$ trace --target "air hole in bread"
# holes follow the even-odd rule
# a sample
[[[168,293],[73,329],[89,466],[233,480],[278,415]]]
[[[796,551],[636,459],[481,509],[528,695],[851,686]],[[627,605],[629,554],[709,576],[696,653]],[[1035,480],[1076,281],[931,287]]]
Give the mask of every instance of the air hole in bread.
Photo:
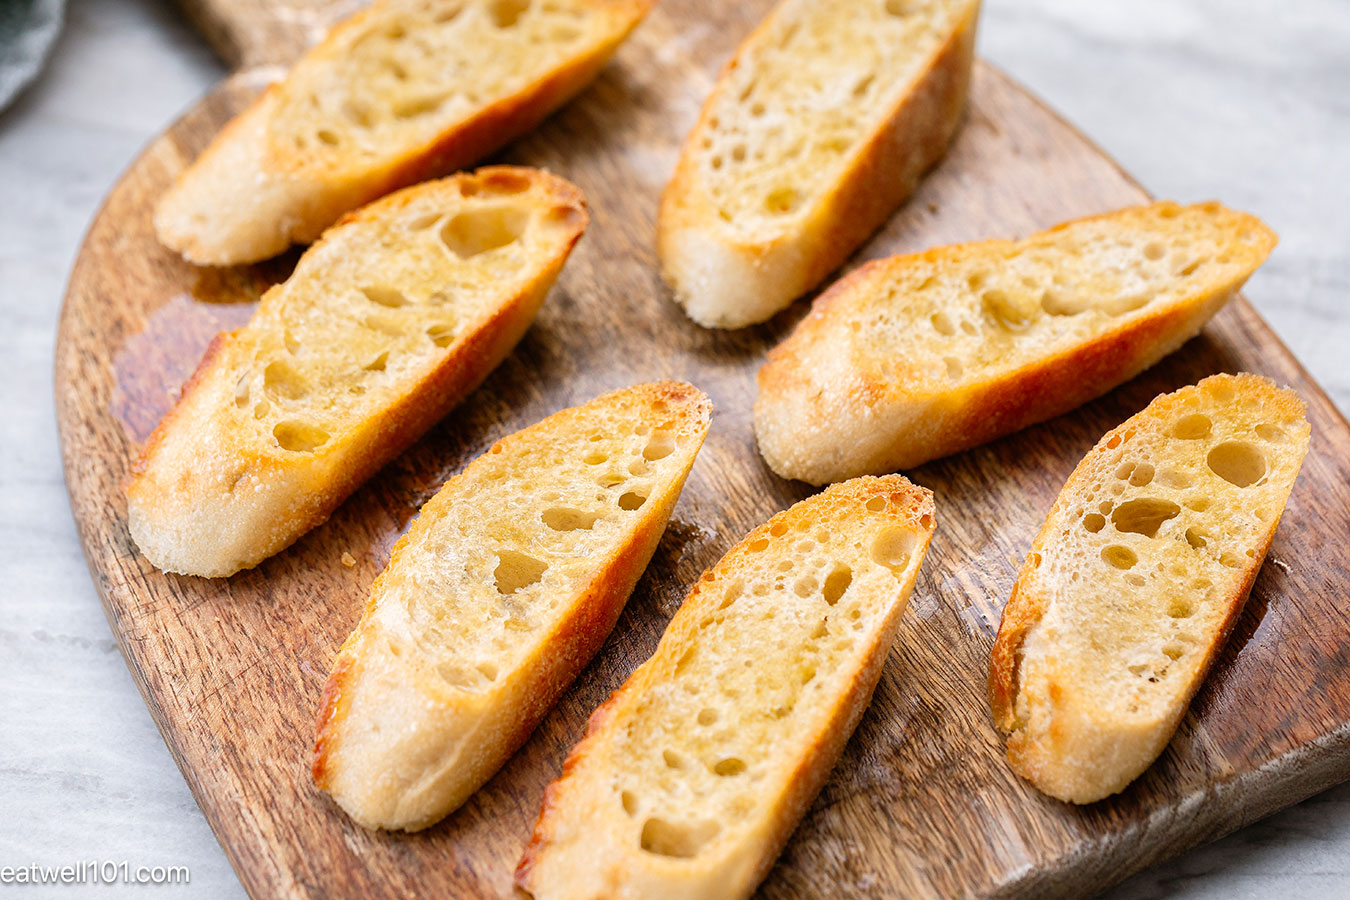
[[[1061,291],[1047,289],[1042,294],[1040,304],[1043,311],[1049,315],[1058,316],[1070,316],[1077,315],[1085,311],[1086,306],[1081,300],[1070,297]]]
[[[505,549],[498,552],[499,563],[494,572],[495,585],[498,592],[504,595],[511,594],[528,587],[540,581],[548,567],[547,563],[526,554],[513,550]]]
[[[1104,516],[1098,513],[1090,513],[1083,517],[1083,525],[1086,530],[1091,533],[1099,533],[1105,525],[1106,520]]]
[[[890,569],[897,574],[903,571],[908,565],[917,540],[916,534],[900,526],[892,526],[883,529],[879,532],[873,542],[870,553],[871,559],[875,562]]]
[[[451,218],[440,230],[441,242],[457,257],[465,259],[506,246],[518,240],[528,226],[529,211],[513,205],[502,205],[476,208],[465,210]]]
[[[1132,294],[1113,298],[1101,304],[1099,308],[1111,316],[1120,316],[1137,310],[1148,304],[1154,297],[1150,294]]]
[[[387,335],[397,337],[403,336],[405,331],[404,323],[398,319],[389,315],[381,313],[373,313],[365,317],[362,321],[364,326],[371,330],[378,331]]]
[[[427,336],[437,348],[445,348],[450,346],[454,341],[456,331],[454,325],[443,323],[438,323],[427,328],[425,332]]]
[[[1004,291],[996,289],[984,291],[980,298],[985,313],[996,326],[1006,331],[1017,332],[1025,330],[1031,323],[1034,316],[1033,311],[1024,308]]]
[[[1129,478],[1130,484],[1137,487],[1142,487],[1147,485],[1152,482],[1155,472],[1154,467],[1148,463],[1140,463],[1135,468]]]
[[[719,714],[716,709],[709,707],[702,708],[697,716],[697,723],[703,726],[710,726],[718,722]]]
[[[1211,450],[1207,458],[1207,464],[1212,471],[1221,478],[1238,487],[1243,488],[1253,485],[1265,476],[1267,468],[1266,459],[1260,450],[1252,444],[1244,441],[1227,441],[1216,446]]]
[[[407,226],[409,230],[416,231],[421,231],[431,227],[441,220],[442,214],[438,212],[433,212],[420,215],[409,221]]]
[[[1166,249],[1162,243],[1155,241],[1151,241],[1145,245],[1143,252],[1146,259],[1153,261],[1161,259],[1166,254]]]
[[[744,589],[744,583],[739,578],[728,585],[722,600],[719,606],[719,610],[725,609],[731,606],[742,594]]]
[[[769,213],[778,215],[787,214],[795,208],[801,198],[795,188],[789,187],[781,187],[770,192],[765,201],[765,208]]]
[[[529,0],[495,0],[489,7],[488,11],[493,24],[499,28],[508,28],[516,25],[521,16],[529,8]]]
[[[1180,507],[1174,502],[1157,498],[1140,498],[1123,502],[1111,512],[1111,520],[1117,531],[1124,533],[1138,533],[1150,538],[1154,538],[1162,524],[1180,514]]]
[[[725,777],[737,776],[746,770],[746,765],[744,761],[735,757],[729,757],[718,761],[713,768],[714,775]]]
[[[948,316],[942,312],[937,312],[930,317],[930,321],[934,329],[940,334],[947,336],[951,336],[955,334],[955,327]]]
[[[310,452],[322,446],[329,438],[329,432],[317,426],[300,420],[284,420],[273,427],[273,435],[280,447],[285,450],[295,452]]]
[[[1109,565],[1118,569],[1127,570],[1131,568],[1138,562],[1138,558],[1134,551],[1122,545],[1114,544],[1106,546],[1101,552],[1101,558]]]
[[[1189,545],[1195,549],[1202,549],[1207,546],[1210,536],[1207,532],[1196,526],[1186,528],[1185,537]]]
[[[571,206],[558,206],[548,211],[543,218],[544,222],[552,225],[561,226],[571,229],[580,227],[582,216],[581,210]]]
[[[839,601],[848,589],[852,581],[852,572],[849,566],[840,563],[835,563],[826,577],[823,590],[824,601],[832,607]]]
[[[368,128],[372,126],[374,120],[370,112],[364,105],[353,102],[346,102],[343,107],[343,114],[351,121],[355,124],[363,128]]]
[[[620,793],[621,804],[624,810],[629,816],[634,816],[638,809],[638,804],[636,796],[630,791],[625,790]]]
[[[693,858],[718,832],[721,828],[716,822],[706,821],[695,824],[674,823],[658,818],[650,818],[644,823],[640,837],[640,845],[643,850],[654,854],[678,858]]]
[[[796,580],[793,587],[794,593],[801,598],[806,598],[814,595],[820,586],[819,583],[815,577],[807,575]]]
[[[1175,424],[1172,432],[1174,437],[1185,440],[1195,440],[1202,439],[1208,436],[1212,429],[1212,422],[1210,418],[1200,413],[1194,413],[1182,417]]]
[[[748,550],[752,552],[761,552],[768,548],[769,542],[766,538],[761,538],[751,542],[748,546]]]
[[[1157,472],[1157,478],[1160,484],[1173,489],[1183,489],[1189,486],[1192,482],[1190,476],[1185,473],[1173,468],[1165,467]]]
[[[255,419],[261,419],[266,416],[270,408],[270,405],[267,400],[260,400],[254,408],[253,413]]]
[[[1162,649],[1163,654],[1171,660],[1175,661],[1179,659],[1184,655],[1186,650],[1185,646],[1179,643],[1173,642],[1165,645]]]
[[[1167,609],[1167,613],[1170,617],[1179,619],[1191,617],[1196,611],[1196,603],[1192,598],[1185,596],[1174,596],[1169,601]]]
[[[663,459],[671,454],[675,448],[675,440],[673,435],[666,431],[657,431],[652,435],[643,451],[644,459],[652,461]]]
[[[483,176],[480,180],[481,187],[491,194],[501,196],[511,196],[526,192],[530,188],[532,183],[529,178],[510,171],[494,170]]]
[[[595,450],[587,453],[583,456],[583,462],[588,465],[599,465],[607,461],[609,457],[607,452],[600,450]]]
[[[498,675],[499,669],[497,665],[491,662],[481,662],[476,665],[476,670],[489,682],[494,681]]]
[[[877,496],[868,500],[865,506],[867,510],[874,512],[880,512],[885,508],[886,504],[885,497]]]
[[[1236,398],[1236,391],[1230,379],[1206,379],[1204,389],[1219,405],[1230,406]]]
[[[237,383],[234,396],[236,407],[243,408],[248,405],[250,398],[250,385],[251,373],[245,373]]]
[[[662,754],[665,765],[670,768],[675,769],[680,769],[684,767],[684,759],[677,753],[669,749],[665,749]]]
[[[621,509],[628,511],[633,511],[642,507],[647,498],[642,494],[632,491],[627,491],[619,497],[618,504]]]
[[[273,400],[296,400],[304,397],[309,391],[309,386],[305,378],[286,361],[278,360],[269,364],[264,371],[263,387],[266,394]]]
[[[1273,443],[1283,442],[1285,438],[1285,432],[1278,426],[1272,424],[1262,423],[1254,427],[1257,434],[1262,440]]]
[[[951,356],[945,356],[943,362],[947,371],[948,377],[954,380],[960,378],[964,370],[964,366],[958,358]]]
[[[599,517],[600,513],[589,513],[578,509],[567,507],[552,507],[541,513],[541,519],[547,527],[556,531],[590,530]]]
[[[409,300],[400,290],[388,285],[370,285],[360,287],[361,293],[370,301],[389,308],[398,308],[409,304]]]
[[[317,131],[316,136],[321,142],[329,146],[337,146],[341,141],[337,133],[329,129],[321,129]]]
[[[363,366],[363,369],[367,371],[385,371],[390,354],[390,351],[386,350],[377,355],[375,358]]]

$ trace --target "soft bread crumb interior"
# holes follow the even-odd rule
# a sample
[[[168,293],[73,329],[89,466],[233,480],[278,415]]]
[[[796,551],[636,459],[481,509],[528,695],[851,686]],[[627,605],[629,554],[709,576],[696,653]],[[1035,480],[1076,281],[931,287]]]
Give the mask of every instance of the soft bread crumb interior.
[[[1240,283],[1267,256],[1275,238],[1256,218],[1211,203],[1188,206],[1165,202],[1068,224],[1020,241],[998,241],[941,248],[916,257],[903,257],[877,264],[871,289],[856,291],[828,309],[840,326],[850,329],[861,348],[893,378],[941,390],[1009,372],[1072,347],[1132,319],[1145,317],[1226,283]]]
[[[540,76],[593,47],[614,38],[602,4],[572,0],[384,0],[356,25],[339,31],[340,46],[327,53],[302,58],[283,85],[276,112],[268,124],[268,139],[280,158],[304,158],[304,165],[334,171],[394,161],[405,147],[421,145],[483,109],[522,90]]]
[[[266,293],[255,319],[237,334],[229,357],[234,399],[223,411],[235,433],[250,434],[267,453],[312,454],[389,406],[459,348],[459,342],[538,272],[531,260],[556,258],[574,237],[583,210],[552,195],[547,185],[507,171],[489,170],[478,175],[455,177],[444,189],[416,192],[414,199],[395,212],[349,222],[304,256],[290,279]]]
[[[1048,540],[1028,559],[1035,590],[1050,597],[1049,605],[1022,645],[1019,682],[1034,689],[1018,692],[1015,713],[1019,728],[1033,715],[1032,699],[1047,680],[1079,686],[1080,701],[1113,721],[1149,723],[1165,719],[1188,696],[1250,567],[1255,564],[1279,518],[1306,451],[1310,431],[1299,403],[1275,402],[1281,393],[1254,376],[1217,376],[1160,399],[1160,413],[1137,416],[1105,441],[1076,474],[1073,489],[1057,506]]]
[[[930,517],[916,513],[913,493],[878,493],[860,506],[819,516],[781,514],[736,549],[701,582],[681,613],[696,617],[662,641],[644,692],[609,725],[609,746],[603,757],[613,769],[607,783],[615,819],[634,847],[660,857],[694,859],[763,822],[784,789],[783,776],[807,751],[811,737],[840,703],[876,643],[877,637],[921,563]]]
[[[786,0],[775,9],[764,33],[749,45],[738,66],[729,72],[729,87],[714,96],[694,136],[701,179],[719,216],[732,228],[748,233],[783,227],[810,207],[850,164],[866,137],[875,132],[918,78],[956,25],[976,5],[968,0]]]
[[[426,504],[408,537],[397,550],[397,564],[376,591],[374,616],[395,657],[413,657],[455,691],[483,692],[537,651],[580,594],[608,565],[652,504],[665,504],[697,454],[706,425],[707,403],[698,392],[672,393],[645,386],[604,396],[500,442],[456,477],[451,486]]]

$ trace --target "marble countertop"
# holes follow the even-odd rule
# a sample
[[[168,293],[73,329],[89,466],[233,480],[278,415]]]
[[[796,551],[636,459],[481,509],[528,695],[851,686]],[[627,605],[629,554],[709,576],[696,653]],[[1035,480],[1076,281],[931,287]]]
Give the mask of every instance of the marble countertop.
[[[225,69],[163,0],[76,0],[46,76],[0,118],[0,280],[3,435],[0,439],[0,558],[6,583],[0,649],[0,866],[124,859],[131,866],[186,865],[192,874],[188,886],[156,888],[159,896],[243,897],[243,893],[139,697],[111,635],[79,548],[63,485],[52,403],[52,346],[64,285],[84,230],[108,189],[146,141],[222,77]],[[1186,201],[1214,198],[1261,215],[1280,232],[1282,245],[1248,285],[1248,296],[1344,411],[1350,408],[1350,203],[1350,52],[1350,4],[1342,0],[1289,0],[1276,6],[1255,0],[987,0],[980,40],[982,54],[1021,80],[1109,151],[1153,193]],[[1113,898],[1341,897],[1350,895],[1350,784],[1136,876],[1110,893]],[[45,890],[60,896],[135,894],[137,888],[84,885]]]

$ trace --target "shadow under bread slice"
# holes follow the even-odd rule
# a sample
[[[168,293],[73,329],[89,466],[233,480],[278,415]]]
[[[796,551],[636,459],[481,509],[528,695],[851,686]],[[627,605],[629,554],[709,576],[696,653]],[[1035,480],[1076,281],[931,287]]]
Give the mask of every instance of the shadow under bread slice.
[[[711,404],[695,387],[677,382],[658,382],[615,391],[582,406],[566,409],[502,440],[456,475],[425,505],[373,587],[363,618],[338,654],[324,694],[312,764],[313,779],[356,821],[368,827],[415,830],[427,827],[457,808],[512,755],[603,643],[654,551],[709,427]]]
[[[1197,334],[1270,254],[1277,237],[1258,218],[1211,203],[1189,206],[1163,202],[1069,222],[1019,241],[995,240],[941,247],[869,263],[834,284],[761,368],[754,418],[759,447],[769,465],[781,476],[817,483],[908,468],[971,447],[1073,409],[1138,374]]]
[[[1029,552],[1004,611],[991,662],[989,689],[995,723],[1008,734],[1007,757],[1012,768],[1042,791],[1067,802],[1090,803],[1122,790],[1151,764],[1164,749],[1237,620],[1267,552],[1307,450],[1310,432],[1301,399],[1258,375],[1216,375],[1157,399],[1104,437],[1072,473]]]
[[[145,556],[159,569],[191,575],[225,576],[260,563],[321,522],[361,483],[420,436],[477,385],[509,353],[531,323],[588,220],[584,198],[574,185],[534,168],[493,167],[415,186],[348,215],[300,258],[291,277],[268,291],[247,326],[216,337],[175,405],[149,438],[127,487],[129,532]]]
[[[548,788],[538,822],[516,874],[517,884],[539,900],[590,900],[595,897],[744,898],[760,883],[829,774],[870,700],[934,531],[933,494],[900,476],[855,479],[799,502],[751,532],[701,577],[671,621],[653,655],[591,716],[586,735],[570,753],[560,777]]]

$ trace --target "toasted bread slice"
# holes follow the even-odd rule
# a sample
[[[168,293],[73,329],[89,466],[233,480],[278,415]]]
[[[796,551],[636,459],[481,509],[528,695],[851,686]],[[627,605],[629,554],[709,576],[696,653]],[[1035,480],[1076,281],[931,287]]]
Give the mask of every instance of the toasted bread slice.
[[[657,244],[666,279],[691,319],[706,327],[736,328],[766,320],[837,268],[914,191],[922,174],[943,155],[962,115],[971,71],[979,0],[783,0],[744,42],[722,72],[691,133],[661,203]]]
[[[147,559],[164,571],[221,577],[258,564],[327,518],[349,493],[445,414],[501,361],[528,328],[587,221],[586,203],[574,185],[538,170],[498,166],[406,189],[347,217],[301,257],[290,279],[268,291],[245,328],[216,337],[179,399],[148,439],[127,488],[129,531]]]
[[[1309,428],[1300,398],[1263,377],[1220,374],[1156,399],[1145,409],[1107,434],[1072,473],[1033,545],[1006,606],[992,656],[989,685],[995,723],[1010,736],[1006,755],[1013,769],[1047,794],[1073,803],[1090,803],[1122,790],[1160,755],[1235,623],[1269,547],[1309,444]]]
[[[1167,201],[1068,223],[1019,241],[999,240],[943,247],[869,263],[833,285],[761,369],[754,415],[759,448],[771,468],[781,476],[816,483],[905,469],[976,445],[1068,411],[1131,378],[1194,336],[1268,256],[1277,238],[1258,218],[1211,203],[1184,207]]]
[[[224,265],[256,261],[275,255],[294,243],[310,243],[342,214],[392,190],[469,165],[528,130],[590,82],[655,0],[381,0],[341,23],[221,133],[159,201],[153,221],[161,242],[196,264]]]
[[[776,515],[751,533],[698,581],[668,627],[655,652],[591,718],[586,735],[567,758],[561,777],[549,787],[532,837],[517,870],[516,883],[539,900],[597,900],[601,898],[745,898],[755,890],[827,777],[871,698],[934,529],[933,494],[898,475],[839,484]]]
[[[493,774],[520,745],[603,643],[655,549],[709,427],[711,402],[687,383],[660,382],[613,392],[506,437],[443,487],[396,546],[390,564],[375,584],[363,618],[339,653],[323,697],[312,767],[314,778],[356,821],[368,827],[415,830],[427,827],[452,811]]]

